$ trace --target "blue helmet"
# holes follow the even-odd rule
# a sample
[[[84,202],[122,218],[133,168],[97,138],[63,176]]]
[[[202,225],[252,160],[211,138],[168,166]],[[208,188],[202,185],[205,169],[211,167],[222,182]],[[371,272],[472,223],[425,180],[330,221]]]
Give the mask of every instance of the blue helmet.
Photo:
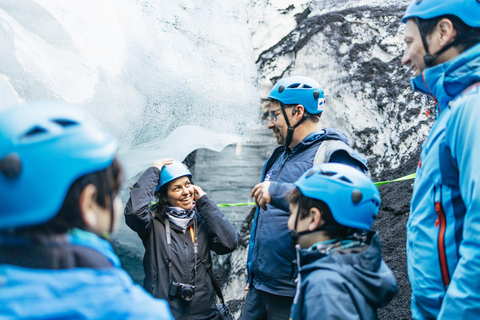
[[[0,228],[15,228],[40,224],[53,218],[58,212],[72,183],[80,177],[106,168],[113,162],[117,149],[117,141],[100,126],[96,120],[88,116],[84,110],[64,103],[38,102],[10,108],[0,112]]]
[[[429,19],[446,15],[454,15],[463,21],[463,22],[471,27],[480,27],[480,1],[476,0],[445,0],[441,1],[437,0],[412,0],[406,11],[402,20],[405,23],[407,19],[417,17],[423,19]]]
[[[173,161],[173,163],[169,165],[164,166],[161,171],[160,177],[156,190],[157,191],[164,185],[169,182],[181,177],[185,176],[189,176],[190,179],[192,179],[192,175],[188,168],[181,162],[177,161]]]
[[[373,182],[365,174],[358,170],[347,165],[336,163],[324,163],[305,172],[295,183],[304,196],[322,201],[328,206],[331,211],[333,218],[341,225],[357,229],[368,230],[370,229],[377,215],[381,201],[379,191]]]
[[[325,102],[323,89],[318,82],[310,78],[302,76],[293,76],[282,79],[278,81],[270,92],[268,98],[277,100],[284,104],[301,104],[311,114],[321,114],[323,111],[324,102]]]

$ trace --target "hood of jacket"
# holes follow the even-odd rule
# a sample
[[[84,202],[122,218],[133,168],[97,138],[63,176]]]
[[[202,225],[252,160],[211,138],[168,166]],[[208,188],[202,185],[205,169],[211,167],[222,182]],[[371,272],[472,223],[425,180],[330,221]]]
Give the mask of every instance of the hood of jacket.
[[[298,253],[300,264],[300,271],[302,279],[306,278],[311,272],[321,269],[326,269],[334,271],[354,286],[365,298],[370,304],[378,308],[386,305],[392,300],[397,291],[397,284],[394,275],[382,259],[381,245],[377,232],[372,232],[369,236],[371,239],[367,249],[357,251],[350,249],[335,251],[328,255],[317,251],[313,251],[304,249],[300,249]]]
[[[438,101],[437,108],[441,113],[449,102],[459,95],[464,90],[475,83],[480,82],[480,45],[479,43],[453,59],[433,67],[425,69],[421,74],[411,80],[411,85],[414,90],[425,95],[429,96]]]

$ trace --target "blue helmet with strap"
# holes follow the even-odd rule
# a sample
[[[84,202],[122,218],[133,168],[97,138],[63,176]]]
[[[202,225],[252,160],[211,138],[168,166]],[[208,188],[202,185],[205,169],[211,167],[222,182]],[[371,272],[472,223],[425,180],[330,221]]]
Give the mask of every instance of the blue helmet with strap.
[[[480,28],[480,0],[446,0],[442,1],[434,0],[412,0],[410,4],[407,8],[402,20],[405,24],[409,18],[414,20],[418,27],[425,51],[424,61],[427,68],[433,66],[437,57],[452,47],[460,44],[465,36],[464,34],[457,35],[456,39],[444,46],[435,53],[431,54],[427,45],[426,38],[419,19],[427,20],[447,15],[451,15],[455,16],[461,20],[467,25],[473,28]]]
[[[73,182],[84,175],[104,169],[111,165],[116,154],[118,145],[115,139],[82,109],[68,104],[55,102],[38,102],[9,108],[0,113],[0,228],[15,228],[36,225],[48,221],[58,213]]]
[[[300,76],[291,76],[278,81],[270,92],[268,98],[276,100],[281,103],[280,107],[287,125],[288,129],[285,145],[285,147],[289,147],[293,138],[294,130],[308,118],[308,114],[320,115],[323,111],[324,101],[324,93],[322,88],[318,82],[308,77]],[[304,113],[302,118],[293,126],[291,126],[287,115],[285,111],[285,105],[293,105],[291,104],[302,105],[308,113]],[[292,113],[295,114],[296,110],[295,108]]]
[[[157,192],[161,187],[169,182],[181,177],[186,176],[187,176],[191,179],[192,179],[192,175],[189,169],[182,162],[176,161],[174,160],[172,164],[164,166],[162,169],[160,174],[160,178],[156,188]]]
[[[268,98],[277,100],[284,104],[301,104],[311,114],[321,114],[323,111],[324,102],[325,102],[323,89],[318,82],[308,77],[300,76],[293,76],[282,79],[278,81],[270,92]]]
[[[446,15],[454,15],[471,27],[480,27],[480,0],[446,0],[442,1],[434,0],[412,0],[407,8],[402,20],[405,23],[407,19],[417,17],[423,19],[430,19]]]
[[[303,196],[322,201],[328,206],[331,211],[333,218],[341,225],[357,229],[368,230],[370,229],[377,215],[381,201],[379,192],[377,188],[370,178],[360,171],[347,165],[336,163],[324,163],[311,169],[303,174],[295,183],[299,189]]]

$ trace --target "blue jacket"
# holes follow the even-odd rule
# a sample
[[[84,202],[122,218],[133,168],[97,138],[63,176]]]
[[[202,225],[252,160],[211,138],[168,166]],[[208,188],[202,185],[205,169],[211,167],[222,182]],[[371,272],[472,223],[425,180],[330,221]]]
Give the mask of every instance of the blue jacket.
[[[284,198],[294,187],[293,183],[305,172],[312,167],[317,150],[321,143],[326,140],[340,140],[347,143],[347,138],[341,131],[333,129],[324,129],[311,133],[306,137],[288,153],[283,146],[277,148],[264,166],[262,177],[262,181],[272,181],[269,189],[271,196],[271,204],[267,204],[267,211],[257,208],[251,232],[247,261],[247,268],[248,274],[247,281],[248,285],[254,285],[256,289],[283,296],[295,296],[294,276],[292,272],[292,264],[295,257],[295,251],[291,243],[290,231],[287,226],[289,215],[288,203]],[[357,167],[362,170],[366,170],[365,160],[352,150],[348,153],[343,150],[340,152],[333,153],[330,162],[339,162]]]
[[[299,265],[299,285],[291,311],[291,320],[299,320],[330,319],[359,320],[377,319],[377,309],[386,305],[392,300],[397,291],[397,285],[394,275],[383,260],[382,255],[380,241],[377,233],[371,232],[369,236],[371,238],[370,243],[362,246],[345,249],[340,249],[328,254],[313,250],[300,249],[297,245],[297,261]]]
[[[408,272],[412,290],[412,317],[416,319],[476,319],[480,314],[480,169],[478,163],[480,155],[480,87],[476,86],[462,94],[462,92],[474,84],[480,82],[480,44],[447,62],[425,70],[423,74],[411,80],[414,90],[432,97],[437,101],[437,118],[426,140],[422,146],[419,165],[417,169],[411,204],[411,210],[407,226],[407,252]]]
[[[94,264],[103,259],[109,267],[99,268],[90,268],[84,267],[65,269],[32,268],[10,264],[0,264],[0,319],[133,319],[150,319],[173,320],[167,302],[155,299],[134,283],[126,272],[119,265],[119,259],[114,253],[109,243],[90,233],[79,231],[70,236],[69,243],[64,245],[53,245],[55,253],[51,256],[57,258],[60,251],[64,256],[59,264],[69,264],[76,260],[88,261],[89,257],[96,256]],[[23,243],[17,239],[8,238],[1,236],[0,243],[2,250],[2,255],[12,255],[12,260],[24,251],[36,254],[40,251],[48,256],[49,248],[40,250],[34,245]],[[25,264],[39,264],[39,261],[24,261]]]

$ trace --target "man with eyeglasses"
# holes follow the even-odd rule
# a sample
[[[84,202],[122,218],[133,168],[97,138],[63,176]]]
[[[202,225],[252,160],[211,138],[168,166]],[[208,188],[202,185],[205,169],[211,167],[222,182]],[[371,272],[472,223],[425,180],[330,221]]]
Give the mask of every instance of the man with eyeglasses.
[[[294,189],[294,183],[300,176],[314,165],[326,162],[342,163],[355,167],[363,172],[367,170],[366,161],[349,147],[346,135],[338,130],[329,128],[318,130],[318,123],[324,107],[324,93],[319,83],[311,78],[300,76],[295,76],[280,80],[270,92],[268,105],[269,117],[268,128],[272,129],[279,145],[265,164],[262,176],[262,181],[253,188],[251,196],[255,198],[257,208],[251,232],[247,262],[247,293],[242,318],[246,320],[263,319],[288,319],[296,288],[293,271],[292,263],[295,258],[295,251],[291,243],[287,222],[289,217],[289,206],[287,194]]]

